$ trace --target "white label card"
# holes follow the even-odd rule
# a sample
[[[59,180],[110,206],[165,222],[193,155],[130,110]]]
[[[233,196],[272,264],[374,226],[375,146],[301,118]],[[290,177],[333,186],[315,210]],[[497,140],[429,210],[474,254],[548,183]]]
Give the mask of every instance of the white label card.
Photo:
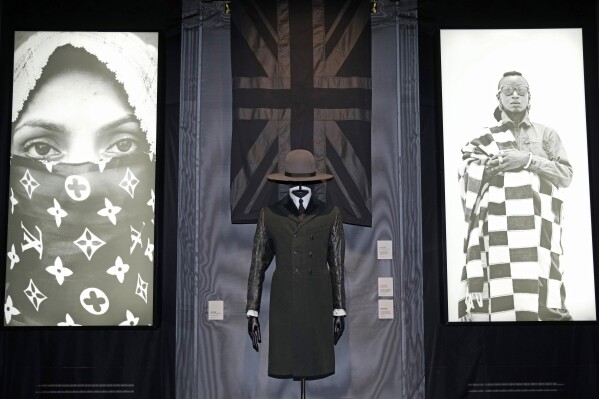
[[[389,299],[380,299],[378,308],[379,314],[379,319],[392,319],[394,318],[393,309],[393,300]]]
[[[379,260],[386,259],[393,259],[392,254],[392,241],[390,240],[378,240],[377,243],[377,257]]]
[[[224,318],[224,302],[222,301],[209,301],[208,304],[208,320],[223,320]]]
[[[379,277],[378,280],[378,296],[381,297],[393,297],[393,277]]]

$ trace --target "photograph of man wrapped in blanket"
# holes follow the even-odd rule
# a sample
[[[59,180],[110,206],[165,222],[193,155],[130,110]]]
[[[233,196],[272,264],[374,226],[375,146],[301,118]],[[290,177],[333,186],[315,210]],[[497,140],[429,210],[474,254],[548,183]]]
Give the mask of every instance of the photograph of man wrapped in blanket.
[[[122,32],[16,32],[14,57],[11,159],[10,169],[4,300],[4,326],[132,326],[153,324],[154,262],[154,235],[158,38],[156,33],[138,34]]]
[[[558,133],[550,127],[532,121],[529,112],[533,90],[519,71],[507,71],[500,77],[496,94],[498,105],[494,113],[497,125],[489,128],[487,133],[473,139],[462,148],[462,164],[458,172],[467,233],[464,239],[465,261],[461,279],[463,295],[459,298],[459,321],[523,321],[572,320],[565,302],[566,292],[562,279],[564,265],[559,262],[562,252],[562,211],[564,204],[560,195],[560,189],[568,187],[573,180],[573,169]]]

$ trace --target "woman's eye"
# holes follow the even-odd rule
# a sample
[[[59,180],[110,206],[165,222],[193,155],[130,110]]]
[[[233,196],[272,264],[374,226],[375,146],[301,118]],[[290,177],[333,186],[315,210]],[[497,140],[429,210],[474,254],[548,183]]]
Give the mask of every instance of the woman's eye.
[[[116,148],[121,152],[126,152],[130,151],[133,146],[133,142],[129,140],[121,140],[116,144]]]
[[[32,142],[34,143],[27,144],[24,148],[25,152],[25,156],[32,158],[39,159],[46,159],[53,158],[60,154],[60,151],[54,147],[46,143],[42,142]]]
[[[106,152],[114,156],[124,155],[131,154],[136,152],[138,148],[136,141],[132,139],[127,138],[125,139],[121,139],[107,148]]]

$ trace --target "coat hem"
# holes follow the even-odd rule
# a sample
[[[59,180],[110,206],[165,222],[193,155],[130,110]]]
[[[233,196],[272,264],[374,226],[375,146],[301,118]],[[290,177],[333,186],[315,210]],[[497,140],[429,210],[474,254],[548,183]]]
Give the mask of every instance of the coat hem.
[[[298,381],[302,379],[309,380],[313,380],[322,379],[330,376],[336,373],[334,371],[323,374],[306,376],[291,375],[293,374],[282,375],[278,374],[268,373],[268,376],[272,378],[283,379],[289,379],[293,378],[293,380]]]

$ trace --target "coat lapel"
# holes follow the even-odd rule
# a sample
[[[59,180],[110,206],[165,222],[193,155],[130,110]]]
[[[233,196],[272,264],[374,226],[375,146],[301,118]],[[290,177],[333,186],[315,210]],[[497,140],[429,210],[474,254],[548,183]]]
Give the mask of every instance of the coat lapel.
[[[312,197],[305,212],[303,220],[300,221],[300,226],[308,223],[316,217],[321,212],[324,207],[324,203],[320,202],[316,198]]]
[[[286,196],[281,203],[283,209],[284,209],[286,216],[292,219],[296,222],[299,222],[299,217],[300,215],[298,210],[295,206],[295,205],[289,196]]]
[[[312,197],[304,214],[305,215],[300,215],[297,208],[289,196],[286,196],[284,200],[280,203],[285,210],[288,217],[301,225],[304,225],[309,222],[315,217],[323,211],[325,204],[317,199],[313,195]]]

